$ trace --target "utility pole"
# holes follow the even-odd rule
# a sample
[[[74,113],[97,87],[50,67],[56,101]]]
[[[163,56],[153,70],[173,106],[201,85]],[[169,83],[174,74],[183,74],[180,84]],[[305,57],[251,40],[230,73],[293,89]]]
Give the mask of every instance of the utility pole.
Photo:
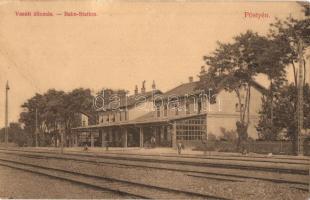
[[[64,138],[65,140],[64,135],[64,131],[62,127],[62,123],[61,120],[57,120],[57,124],[61,139],[60,137],[61,141],[60,139],[60,153],[63,154],[64,150]]]
[[[6,89],[5,104],[5,146],[8,147],[8,133],[9,135],[8,128],[8,90],[10,89],[9,86],[8,81],[7,81],[6,85]]]
[[[37,109],[36,107],[35,114],[35,146],[38,147],[38,117],[37,114],[38,116]]]
[[[61,131],[61,154],[63,154],[64,146],[64,135],[63,130],[59,130]]]
[[[303,67],[303,43],[301,39],[299,39],[299,43],[298,47],[299,47],[298,51],[299,57],[298,79],[298,101],[297,108],[298,126],[298,134],[297,138],[298,150],[298,155],[303,155],[303,140],[304,136],[302,132],[303,128],[303,119],[304,115],[303,110],[303,91],[304,87],[303,82],[304,78]]]

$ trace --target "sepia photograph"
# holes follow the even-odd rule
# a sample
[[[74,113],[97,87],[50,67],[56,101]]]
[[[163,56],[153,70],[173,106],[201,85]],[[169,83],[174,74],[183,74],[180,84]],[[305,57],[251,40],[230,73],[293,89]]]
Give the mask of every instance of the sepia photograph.
[[[310,1],[206,0],[25,0],[0,0],[0,199],[199,199],[222,200],[310,200]]]

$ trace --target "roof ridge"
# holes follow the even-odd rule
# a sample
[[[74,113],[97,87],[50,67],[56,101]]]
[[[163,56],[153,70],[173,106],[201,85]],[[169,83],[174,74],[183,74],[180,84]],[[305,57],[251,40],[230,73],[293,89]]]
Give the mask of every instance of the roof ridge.
[[[192,81],[194,82],[190,82],[182,83],[179,85],[169,90],[162,94],[170,93],[169,92],[178,88],[185,85],[196,83],[200,82],[198,81]]]

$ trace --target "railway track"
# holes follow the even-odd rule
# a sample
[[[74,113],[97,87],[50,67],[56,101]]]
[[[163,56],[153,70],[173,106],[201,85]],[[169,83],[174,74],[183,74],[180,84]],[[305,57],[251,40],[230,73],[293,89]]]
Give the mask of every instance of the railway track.
[[[170,164],[176,164],[193,166],[210,167],[222,168],[231,169],[241,169],[248,170],[267,171],[281,173],[288,173],[305,175],[309,175],[309,164],[310,160],[305,160],[297,162],[290,160],[290,162],[286,161],[281,161],[255,160],[242,157],[240,160],[236,159],[224,158],[210,158],[208,157],[200,158],[196,161],[185,160],[181,157],[169,156],[145,156],[137,155],[137,157],[127,154],[125,155],[119,154],[111,156],[110,154],[100,155],[91,154],[87,153],[78,153],[80,154],[72,153],[66,153],[63,155],[77,156],[90,158],[88,157],[107,159],[122,160],[148,162]],[[9,151],[36,153],[45,153],[53,155],[59,155],[59,152],[47,151],[20,150],[16,149],[10,149]],[[173,159],[162,159],[162,157],[175,158]],[[9,150],[4,149],[0,149],[1,150],[7,151]],[[232,163],[227,162],[225,161],[231,161]]]
[[[168,158],[189,159],[194,158],[192,159],[211,160],[221,160],[238,161],[242,161],[246,162],[250,161],[266,163],[266,162],[270,163],[281,164],[294,164],[309,165],[310,158],[306,158],[296,157],[292,158],[284,157],[276,157],[256,156],[258,155],[248,157],[243,155],[228,155],[230,156],[222,155],[197,155],[183,154],[179,155],[165,154],[147,154],[127,153],[123,153],[125,152],[120,153],[105,151],[104,155],[101,154],[99,155],[94,152],[86,152],[70,150],[64,153],[65,154],[73,155],[77,154],[83,156],[94,156],[98,157],[107,156],[130,157],[138,156],[144,158]],[[59,153],[59,150],[41,150],[43,149],[35,150],[29,150],[12,148],[6,149],[8,148],[0,148],[0,150],[20,151],[27,152],[50,153]]]
[[[146,157],[144,158],[151,157],[173,158],[189,158],[207,160],[225,160],[238,161],[242,161],[246,162],[249,161],[274,163],[293,164],[302,164],[306,165],[310,162],[310,158],[303,158],[295,157],[297,158],[278,157],[256,156],[234,155],[228,155],[230,156],[222,155],[199,155],[183,154],[179,155],[169,154],[147,154],[125,153],[119,153],[106,151],[104,154],[107,155],[135,156]],[[71,152],[73,153],[82,154],[82,152],[80,151],[76,151],[70,150],[70,154]],[[47,150],[50,151],[56,151],[54,150]],[[45,152],[47,151],[42,151]]]
[[[185,162],[181,160],[186,159],[196,159],[200,161],[216,160],[217,161],[236,161],[245,163],[249,162],[262,163],[266,163],[280,165],[284,165],[288,164],[289,165],[294,164],[309,167],[310,163],[310,158],[301,158],[297,157],[293,158],[282,157],[284,158],[274,157],[270,158],[262,156],[252,156],[250,157],[238,155],[225,156],[213,155],[212,156],[208,155],[178,155],[162,154],[158,155],[158,154],[153,155],[147,154],[122,153],[108,152],[108,151],[103,154],[97,154],[93,152],[87,152],[75,151],[71,150],[64,153],[66,155],[76,155],[84,157],[109,158],[113,159],[142,160],[146,160],[163,162],[167,161],[166,158],[171,159],[177,159],[184,164],[188,163],[191,164],[191,162]],[[39,153],[46,153],[59,154],[59,150],[36,150],[14,149],[10,148],[9,151],[17,151]],[[0,148],[0,150],[4,150],[6,151],[9,149]],[[299,172],[302,173],[307,174],[306,170],[303,172]],[[271,172],[274,168],[270,168]],[[222,167],[220,165],[215,167]],[[239,165],[234,166],[238,167]]]
[[[155,199],[223,199],[227,199],[211,195],[189,191],[180,190],[172,188],[169,188],[152,185],[125,180],[88,174],[71,171],[55,168],[43,166],[40,166],[19,161],[0,158],[0,165],[37,174],[48,176],[54,178],[72,182],[75,183],[94,188],[114,192],[118,194],[128,196],[132,198]]]
[[[193,166],[210,167],[223,168],[230,169],[234,169],[251,170],[272,172],[294,174],[309,175],[309,163],[306,159],[306,161],[301,163],[281,162],[282,161],[276,162],[256,161],[257,160],[251,161],[259,164],[250,164],[251,160],[247,160],[226,159],[220,158],[222,159],[216,159],[217,161],[208,162],[203,162],[204,160],[208,160],[209,158],[200,159],[196,161],[180,160],[180,157],[173,157],[173,160],[148,157],[143,156],[135,157],[131,156],[129,157],[119,154],[117,156],[105,155],[84,154],[66,153],[62,155],[71,156],[77,156],[86,158],[107,159],[125,161],[125,160],[130,161],[152,162],[155,163],[172,164]],[[0,149],[0,151],[11,152],[21,152],[38,153],[36,154],[43,153],[53,155],[60,155],[56,152],[44,151],[29,151],[19,150],[13,149],[15,150],[10,150]],[[220,161],[232,161],[234,163],[224,163]],[[262,162],[267,164],[267,166],[261,165]],[[239,163],[235,163],[236,160]],[[214,158],[210,158],[214,160]],[[297,168],[293,166],[299,167]]]
[[[166,170],[177,171],[181,172],[185,174],[193,174],[194,172],[194,177],[200,178],[219,179],[217,180],[230,181],[252,179],[267,181],[278,183],[282,183],[298,185],[298,189],[307,190],[308,185],[309,185],[307,176],[302,176],[303,180],[297,178],[293,179],[284,179],[281,175],[279,178],[264,176],[251,175],[246,173],[242,170],[238,170],[238,173],[234,172],[237,170],[231,172],[223,171],[223,169],[206,168],[206,170],[198,170],[193,166],[189,168],[184,168],[184,166],[177,166],[169,164],[162,166],[162,164],[156,165],[151,163],[145,162],[128,161],[128,160],[123,161],[117,160],[111,160],[103,159],[99,156],[98,158],[73,155],[61,155],[54,153],[47,152],[45,153],[31,152],[13,151],[0,151],[0,153],[8,154],[12,154],[28,158],[45,159],[51,159],[68,160],[93,164],[97,165],[101,164],[114,165],[119,165],[127,167],[150,168],[160,170]],[[276,175],[278,175],[279,171],[276,171]],[[300,175],[297,176],[301,177]]]

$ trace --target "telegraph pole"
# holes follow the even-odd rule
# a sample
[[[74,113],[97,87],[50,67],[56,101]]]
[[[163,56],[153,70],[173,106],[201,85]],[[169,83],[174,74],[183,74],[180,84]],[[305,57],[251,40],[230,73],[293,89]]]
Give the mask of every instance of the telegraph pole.
[[[6,88],[5,103],[5,146],[8,147],[8,133],[9,135],[8,128],[8,90],[10,89],[9,87],[8,80],[6,84]]]
[[[303,155],[303,137],[304,137],[302,132],[303,128],[303,119],[304,115],[303,110],[303,91],[304,87],[303,82],[304,78],[303,67],[303,43],[301,39],[299,39],[299,46],[298,44],[299,50],[298,49],[299,59],[298,78],[298,102],[297,107],[298,125],[298,134],[297,138],[298,150],[298,155]]]
[[[37,114],[38,116],[37,109],[36,107],[35,116],[35,146],[38,147],[38,119]]]
[[[59,130],[61,131],[61,154],[63,154],[64,148],[64,135],[63,130]]]

